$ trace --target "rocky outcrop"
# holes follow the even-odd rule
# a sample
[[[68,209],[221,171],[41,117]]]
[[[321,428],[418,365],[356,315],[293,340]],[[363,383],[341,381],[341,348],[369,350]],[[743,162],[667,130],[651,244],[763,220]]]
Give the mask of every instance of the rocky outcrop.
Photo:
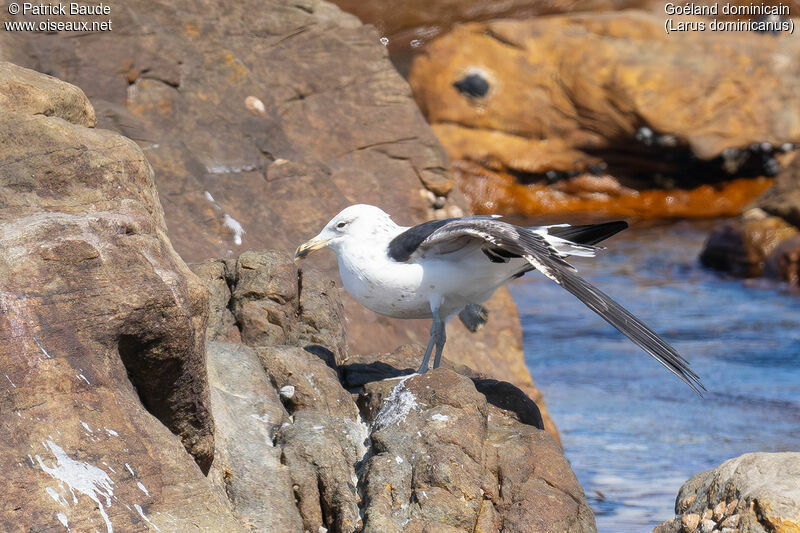
[[[0,415],[5,431],[0,443],[3,476],[0,530],[232,531],[422,531],[426,530],[595,531],[594,520],[583,493],[557,443],[545,430],[538,407],[518,387],[461,369],[467,376],[442,367],[423,376],[394,377],[418,363],[421,347],[407,347],[387,356],[350,357],[341,302],[333,282],[312,270],[299,272],[290,257],[280,252],[245,253],[235,259],[209,261],[194,267],[202,281],[190,271],[170,245],[150,166],[136,144],[112,132],[92,128],[92,106],[74,87],[18,67],[0,63],[1,97],[13,102],[12,91],[25,96],[0,116],[1,206],[0,210],[2,338],[0,357],[6,384],[0,393]]]
[[[800,159],[796,157],[778,176],[773,187],[751,203],[740,217],[725,222],[711,233],[700,256],[701,262],[706,266],[735,276],[752,278],[763,276],[788,282],[796,287],[800,282],[800,236],[798,232],[800,220]]]
[[[550,435],[535,426],[542,423],[534,403],[510,384],[487,379],[471,378],[441,367],[424,375],[401,375],[418,362],[421,347],[405,347],[379,357],[354,357],[341,366],[296,346],[251,347],[211,341],[208,346],[214,415],[218,424],[217,454],[210,476],[228,496],[238,517],[257,531],[284,531],[317,530],[382,532],[393,531],[595,531],[594,519],[583,493],[559,447]]]
[[[688,480],[680,490],[676,502],[676,518],[658,526],[653,533],[685,533],[718,531],[726,533],[793,533],[800,530],[800,453],[785,452],[781,453],[750,453],[727,461],[715,469],[700,473]]]
[[[149,164],[136,144],[113,132],[94,129],[94,110],[80,90],[56,79],[0,62],[0,310],[0,365],[5,383],[0,393],[0,470],[3,474],[0,528],[5,531],[44,530],[63,526],[74,531],[216,530],[237,531],[242,529],[201,471],[209,468],[214,452],[214,424],[211,418],[204,345],[207,298],[204,288],[171,247]]]
[[[192,263],[218,257],[234,258],[249,249],[276,249],[288,254],[318,231],[335,213],[352,202],[377,204],[404,225],[461,213],[467,208],[448,171],[444,152],[415,104],[407,84],[394,69],[375,31],[326,1],[244,0],[231,5],[189,1],[128,0],[108,2],[115,30],[108,32],[73,33],[0,32],[0,58],[44,72],[80,86],[94,105],[99,125],[126,135],[140,144],[154,170],[171,241],[182,258]],[[523,387],[532,395],[538,395],[523,361],[521,334],[514,302],[504,288],[491,303],[490,324],[473,336],[458,324],[450,327],[444,358],[459,360]],[[351,348],[358,353],[389,352],[399,345],[428,338],[428,321],[400,321],[380,318],[343,294]],[[309,260],[329,278],[337,278],[335,261],[323,255]],[[14,18],[3,9],[0,21]],[[88,22],[109,17],[80,17]]]
[[[467,24],[432,42],[411,66],[410,81],[416,98],[455,163],[463,189],[477,210],[515,210],[528,213],[586,211],[645,216],[709,216],[738,213],[743,204],[769,186],[766,179],[737,182],[733,179],[776,175],[786,154],[800,139],[797,91],[800,80],[790,64],[800,53],[798,41],[754,33],[697,31],[675,39],[663,33],[664,16],[634,11],[618,13],[587,14]]]
[[[288,255],[275,251],[259,252],[247,251],[237,259],[205,261],[191,266],[194,271],[209,288],[211,296],[207,340],[242,342],[251,346],[298,345],[317,354],[332,364],[351,364],[350,353],[358,353],[352,347],[348,348],[350,333],[357,325],[347,321],[334,284],[312,268],[300,270]],[[471,337],[448,335],[448,343],[453,343],[452,352],[461,356],[443,358],[446,365],[464,372],[467,367],[498,379],[508,380],[508,376],[528,376],[522,357],[494,357],[485,338],[479,333]],[[521,340],[516,333],[520,327],[518,316],[504,317],[503,307],[512,303],[504,300],[510,296],[503,294],[489,303],[491,322],[500,349],[512,354],[521,350]],[[530,381],[516,379],[514,383],[533,399],[541,412],[544,427],[560,443],[557,430],[547,411],[541,394]],[[414,354],[403,354],[403,363],[422,358],[420,351]],[[464,329],[463,325],[455,319],[448,326],[449,331]],[[391,328],[392,324],[386,319],[381,319],[381,327]],[[398,361],[391,358],[385,362],[403,368]]]

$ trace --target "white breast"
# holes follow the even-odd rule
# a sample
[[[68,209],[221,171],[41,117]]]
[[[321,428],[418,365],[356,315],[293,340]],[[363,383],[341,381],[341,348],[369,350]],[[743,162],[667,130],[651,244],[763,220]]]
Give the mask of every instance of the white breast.
[[[376,313],[399,318],[421,318],[430,317],[429,295],[422,290],[423,270],[419,264],[397,263],[386,256],[386,246],[381,243],[374,243],[374,246],[367,246],[359,242],[356,246],[344,246],[338,256],[340,276],[347,292],[360,303]]]

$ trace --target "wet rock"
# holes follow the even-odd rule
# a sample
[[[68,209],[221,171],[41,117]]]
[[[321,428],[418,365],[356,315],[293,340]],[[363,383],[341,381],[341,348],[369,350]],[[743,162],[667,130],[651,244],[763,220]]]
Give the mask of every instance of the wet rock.
[[[141,145],[155,173],[172,244],[186,262],[236,257],[248,249],[275,249],[291,255],[299,244],[316,234],[333,215],[349,204],[361,202],[377,205],[393,215],[397,223],[410,224],[466,212],[466,204],[449,173],[444,152],[413,100],[407,83],[395,70],[375,31],[326,1],[247,0],[228,5],[177,0],[167,8],[161,2],[142,0],[136,2],[110,1],[115,27],[125,28],[124,32],[90,32],[77,39],[67,33],[0,33],[0,58],[52,74],[82,88],[97,108],[99,125],[128,135]],[[471,365],[481,359],[498,361],[497,377],[534,390],[523,359],[516,308],[507,290],[501,289],[488,326],[474,336],[458,326],[450,328],[446,357],[466,357]],[[424,321],[393,321],[376,316],[345,295],[342,300],[348,318],[350,347],[359,353],[381,353],[427,337],[430,325]],[[328,278],[336,279],[336,263],[328,254],[308,260]],[[228,316],[224,329],[235,335]],[[488,372],[494,365],[474,366]]]
[[[797,236],[800,220],[800,158],[795,157],[776,179],[774,185],[752,203],[750,208],[737,219],[727,222],[712,232],[701,255],[701,261],[707,266],[739,276],[751,277],[763,275],[775,279],[786,281],[793,285],[800,283],[798,262],[800,258],[800,241]]]
[[[0,504],[0,530],[48,529],[141,531],[158,528],[164,531],[243,530],[201,472],[209,468],[214,450],[204,344],[206,290],[171,247],[151,169],[137,145],[113,132],[91,129],[94,113],[79,89],[30,71],[0,62],[0,196],[3,200],[0,209],[0,364],[5,382],[0,393],[2,500]]]
[[[762,275],[768,258],[782,241],[797,233],[797,229],[777,217],[766,216],[762,218],[736,219],[725,223],[711,233],[700,256],[701,263],[708,267],[742,277],[758,277]]]
[[[599,209],[609,213],[630,214],[627,204],[638,205],[643,213],[703,216],[734,214],[759,191],[750,187],[751,197],[727,196],[726,183],[733,179],[776,175],[783,164],[781,145],[795,143],[800,136],[797,91],[800,81],[787,62],[774,59],[800,57],[800,46],[796,41],[767,39],[754,33],[692,32],[679,41],[663,38],[663,16],[630,10],[622,13],[582,14],[465,24],[432,42],[413,62],[409,77],[416,99],[462,175],[458,180],[476,210],[490,210],[482,202],[506,206],[516,197],[516,206],[526,213],[548,212],[547,203],[562,211]],[[608,163],[608,173],[625,187],[648,195],[625,194],[620,210],[620,195],[600,193],[591,197],[553,192],[552,184],[597,167],[600,161]],[[712,197],[726,199],[724,203],[696,201],[702,186],[711,184]],[[753,81],[757,70],[759,79],[771,79],[769,88]],[[498,184],[506,179],[523,186],[513,189]],[[474,188],[462,184],[473,179],[482,183]]]
[[[775,247],[767,259],[764,270],[764,276],[770,278],[786,282],[795,287],[800,286],[800,234],[795,233],[782,241]]]
[[[726,461],[715,469],[700,473],[689,479],[680,490],[678,497],[679,502],[691,496],[695,496],[688,509],[675,509],[680,516],[655,528],[654,533],[675,533],[694,530],[686,528],[687,521],[698,523],[697,517],[702,515],[703,519],[699,523],[699,531],[736,531],[756,533],[789,533],[797,530],[800,524],[800,454],[791,452],[779,453],[751,453]]]
[[[756,206],[771,215],[779,217],[795,227],[800,227],[800,157],[795,157],[775,181],[773,186],[769,189],[754,202]]]

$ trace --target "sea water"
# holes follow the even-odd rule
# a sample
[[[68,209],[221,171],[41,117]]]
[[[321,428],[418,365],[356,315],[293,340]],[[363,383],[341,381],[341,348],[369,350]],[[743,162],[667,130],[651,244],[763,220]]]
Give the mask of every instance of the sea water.
[[[607,249],[597,259],[575,259],[580,274],[624,305],[676,347],[689,360],[708,390],[703,399],[564,290],[534,272],[511,285],[523,324],[526,361],[560,431],[567,458],[583,486],[601,532],[643,532],[674,516],[675,498],[680,487],[692,474],[717,466],[725,460],[747,452],[800,451],[800,294],[779,283],[728,278],[702,268],[697,257],[712,225],[708,222],[681,223],[631,228],[605,242]]]

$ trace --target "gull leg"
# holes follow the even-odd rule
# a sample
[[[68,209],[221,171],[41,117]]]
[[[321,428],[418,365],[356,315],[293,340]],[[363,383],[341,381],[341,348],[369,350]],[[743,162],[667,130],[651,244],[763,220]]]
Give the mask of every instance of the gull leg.
[[[439,367],[443,350],[446,340],[446,326],[445,321],[438,317],[438,313],[437,316],[434,320],[439,322],[437,339],[436,340],[436,348],[434,362],[433,367],[434,369]]]
[[[432,353],[437,336],[437,320],[435,316],[431,328],[431,333],[429,341],[420,367],[417,372],[419,374],[424,374],[428,369],[429,360]]]

